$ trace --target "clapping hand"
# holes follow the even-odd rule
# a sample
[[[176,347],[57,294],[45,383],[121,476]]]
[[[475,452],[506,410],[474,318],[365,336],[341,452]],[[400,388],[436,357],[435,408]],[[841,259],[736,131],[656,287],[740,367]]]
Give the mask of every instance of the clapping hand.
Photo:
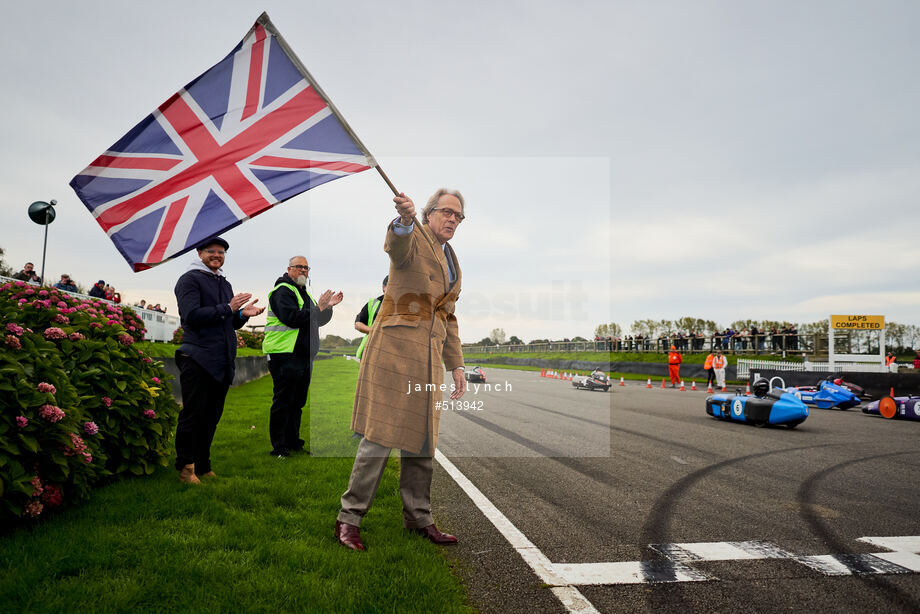
[[[258,299],[255,299],[243,307],[240,312],[243,316],[247,317],[251,317],[256,316],[262,313],[265,309],[265,307],[258,307],[254,304],[258,302]]]
[[[235,312],[241,309],[252,297],[251,293],[238,293],[232,297],[229,303],[232,311]]]
[[[338,293],[334,293],[330,290],[323,292],[318,301],[317,305],[320,311],[322,311],[330,307],[332,307],[340,303],[343,299],[343,294],[340,290]]]

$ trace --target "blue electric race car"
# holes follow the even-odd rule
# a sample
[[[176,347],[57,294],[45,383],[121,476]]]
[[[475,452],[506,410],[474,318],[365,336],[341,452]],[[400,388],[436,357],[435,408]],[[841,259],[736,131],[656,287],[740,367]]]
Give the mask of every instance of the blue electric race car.
[[[879,415],[888,419],[896,418],[920,421],[920,396],[903,396],[893,397],[887,396],[879,400],[871,403],[862,409],[863,413]]]
[[[786,387],[786,392],[794,395],[806,404],[810,404],[822,409],[829,409],[835,407],[845,410],[858,405],[863,401],[847,387],[840,385],[828,380],[823,380],[815,386]]]
[[[771,389],[767,379],[758,379],[752,386],[752,396],[742,394],[739,388],[735,395],[717,394],[706,397],[706,412],[715,418],[745,422],[760,427],[770,424],[785,425],[789,428],[794,428],[806,420],[809,412],[808,407],[796,396],[781,389]]]

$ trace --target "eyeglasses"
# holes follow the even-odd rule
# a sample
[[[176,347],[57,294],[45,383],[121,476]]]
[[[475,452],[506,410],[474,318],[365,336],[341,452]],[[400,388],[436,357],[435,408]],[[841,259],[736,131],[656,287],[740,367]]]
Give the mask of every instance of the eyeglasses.
[[[458,223],[462,222],[466,217],[460,212],[455,211],[451,209],[445,208],[437,208],[432,211],[441,212],[442,215],[449,219],[454,217]]]
[[[206,249],[205,252],[209,254],[216,255],[223,255],[225,254],[225,250],[219,249],[221,250],[215,249]]]
[[[289,268],[297,269],[305,271],[309,271],[310,267],[307,265],[289,265]]]

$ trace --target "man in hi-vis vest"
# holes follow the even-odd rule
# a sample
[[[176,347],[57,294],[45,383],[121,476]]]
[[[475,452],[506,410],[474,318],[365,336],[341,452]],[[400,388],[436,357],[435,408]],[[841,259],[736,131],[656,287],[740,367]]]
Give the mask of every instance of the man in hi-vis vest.
[[[354,326],[356,330],[366,335],[369,333],[377,312],[383,300],[387,287],[389,277],[388,275],[383,279],[382,286],[382,294],[378,297],[368,301],[356,317]],[[356,352],[356,357],[360,362],[367,342],[367,335],[362,340]]]
[[[290,259],[287,272],[276,280],[276,285],[269,294],[269,307],[262,350],[268,355],[270,372],[273,379],[273,398],[270,414],[269,430],[272,447],[271,454],[280,457],[289,456],[291,452],[304,451],[305,441],[300,436],[302,409],[307,399],[313,362],[319,347],[319,327],[329,322],[332,316],[332,307],[342,301],[344,295],[327,290],[315,301],[307,289],[309,269],[306,257],[296,256]]]

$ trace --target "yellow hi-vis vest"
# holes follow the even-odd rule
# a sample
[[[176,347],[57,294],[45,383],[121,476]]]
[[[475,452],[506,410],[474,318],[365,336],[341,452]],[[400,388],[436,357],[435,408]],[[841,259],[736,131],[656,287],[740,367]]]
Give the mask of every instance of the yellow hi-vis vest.
[[[299,329],[289,327],[283,324],[271,310],[269,305],[265,329],[265,335],[262,345],[262,350],[264,354],[277,353],[291,353],[294,349]],[[298,300],[298,308],[303,308],[304,300],[295,286],[287,283],[280,283],[268,293],[269,301],[272,294],[281,287],[285,287],[291,290]],[[315,306],[316,302],[307,290],[308,296]]]
[[[368,327],[372,326],[375,315],[382,302],[375,298],[368,301]],[[362,340],[356,353],[356,358],[360,361],[369,335],[369,332]]]

